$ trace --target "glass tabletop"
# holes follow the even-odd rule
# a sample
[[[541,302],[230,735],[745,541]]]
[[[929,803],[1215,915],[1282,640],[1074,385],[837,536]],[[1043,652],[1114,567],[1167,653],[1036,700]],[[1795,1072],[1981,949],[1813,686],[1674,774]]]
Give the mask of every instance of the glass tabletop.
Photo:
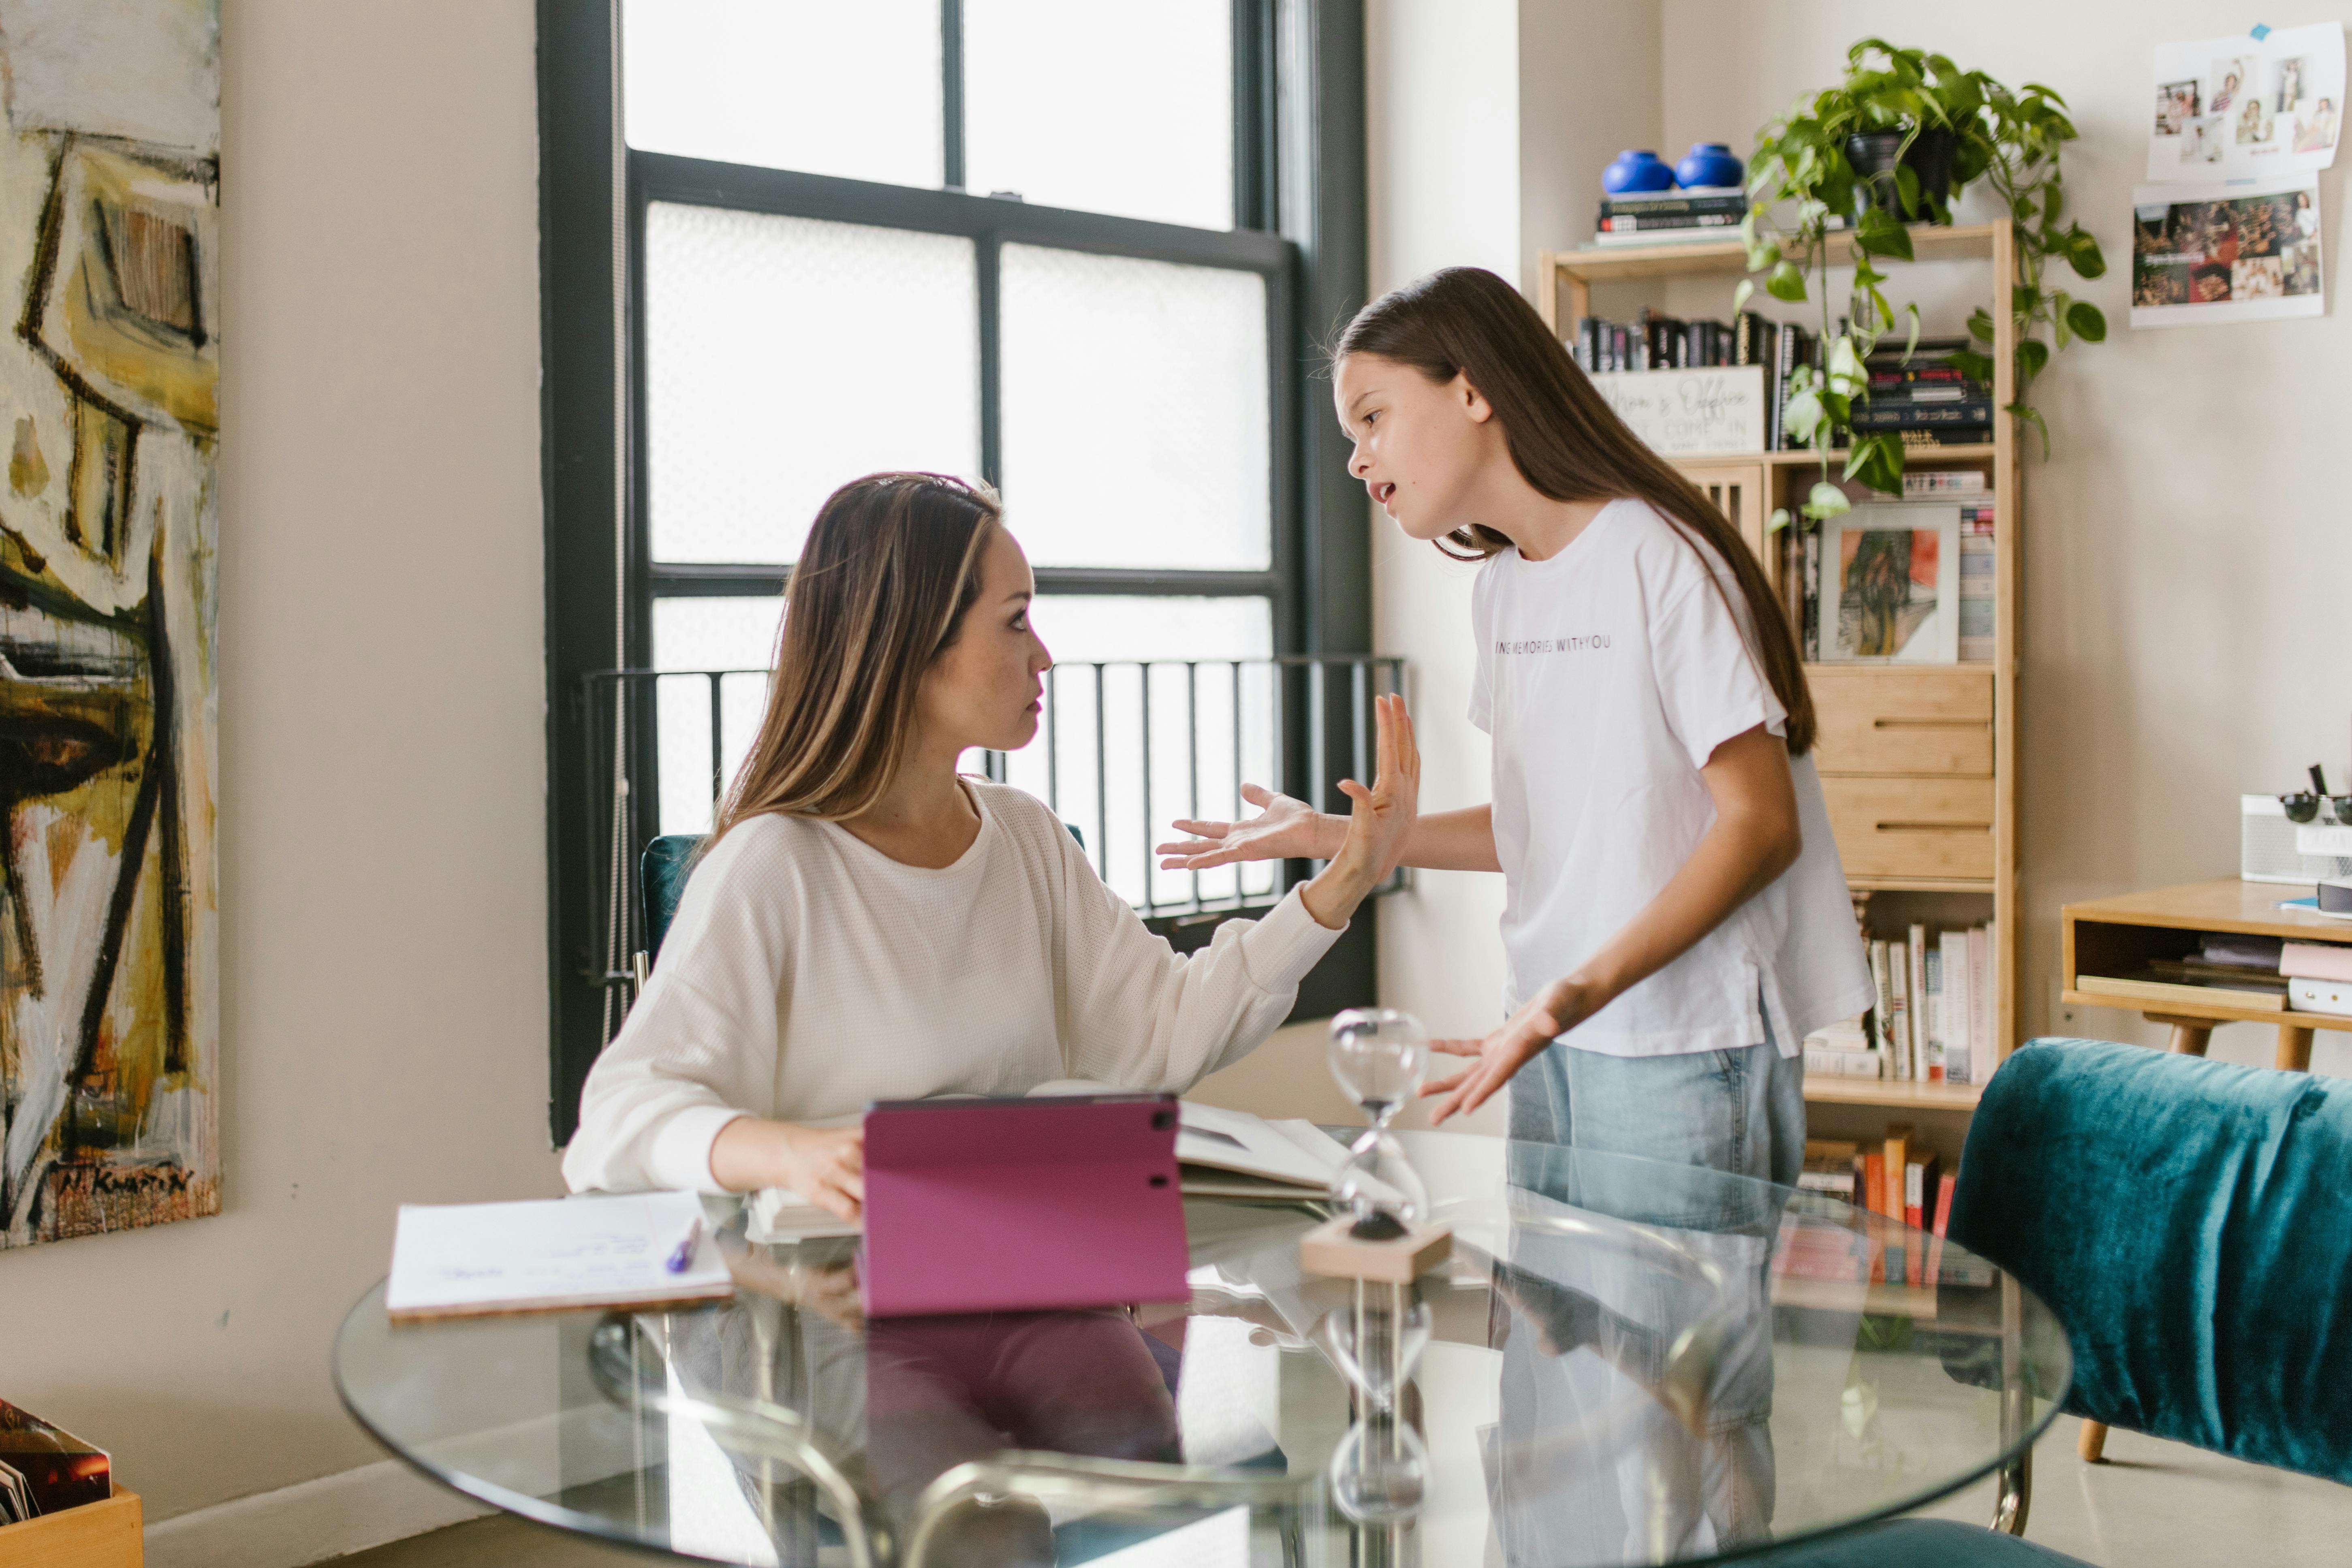
[[[2030,1291],[1957,1246],[1821,1195],[1681,1166],[1458,1133],[1403,1134],[1454,1241],[1451,1259],[1404,1289],[1306,1274],[1298,1241],[1323,1215],[1311,1206],[1187,1198],[1192,1296],[1187,1304],[861,1321],[852,1241],[749,1245],[740,1207],[713,1208],[740,1286],[731,1303],[672,1312],[600,1311],[394,1325],[377,1287],[352,1310],[338,1336],[333,1371],[350,1412],[392,1451],[462,1492],[541,1522],[693,1559],[764,1564],[1198,1563],[1605,1564],[1716,1562],[1916,1508],[1999,1469],[2009,1499],[2072,1373],[2063,1329]],[[1402,1454],[1411,1484],[1381,1490]]]

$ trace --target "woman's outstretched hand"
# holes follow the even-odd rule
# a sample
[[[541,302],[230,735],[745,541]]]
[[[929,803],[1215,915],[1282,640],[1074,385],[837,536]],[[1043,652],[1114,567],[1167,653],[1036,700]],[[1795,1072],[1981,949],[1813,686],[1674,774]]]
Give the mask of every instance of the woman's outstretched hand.
[[[1349,778],[1338,785],[1353,805],[1343,837],[1324,870],[1301,891],[1302,901],[1318,922],[1332,930],[1343,926],[1361,900],[1397,866],[1417,816],[1420,760],[1412,727],[1402,697],[1393,695],[1375,699],[1377,775],[1370,786]]]
[[[1475,1110],[1555,1039],[1591,1016],[1605,1001],[1590,984],[1572,976],[1546,987],[1496,1030],[1482,1039],[1443,1039],[1431,1041],[1433,1050],[1446,1054],[1477,1058],[1461,1071],[1422,1086],[1423,1097],[1444,1096],[1430,1114],[1433,1127],[1454,1115]]]
[[[1161,869],[1198,870],[1244,861],[1292,858],[1330,859],[1345,838],[1346,819],[1315,811],[1304,802],[1246,782],[1239,789],[1244,802],[1260,808],[1257,816],[1233,822],[1175,818],[1171,828],[1192,837],[1158,845]]]

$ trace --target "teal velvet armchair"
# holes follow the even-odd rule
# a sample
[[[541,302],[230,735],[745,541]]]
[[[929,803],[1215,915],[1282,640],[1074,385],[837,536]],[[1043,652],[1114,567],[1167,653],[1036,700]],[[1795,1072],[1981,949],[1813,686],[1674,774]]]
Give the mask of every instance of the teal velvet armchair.
[[[2352,1482],[2352,1082],[2087,1039],[2036,1039],[2011,1055],[1986,1089],[1969,1131],[1949,1223],[1950,1237],[2013,1273],[2067,1324],[2075,1377],[2064,1408],[2082,1416],[2267,1465]],[[1816,1549],[1769,1559],[1817,1568],[1905,1568],[1911,1564],[2074,1563],[2075,1560],[2005,1534],[1942,1521],[1904,1520],[1868,1528]]]

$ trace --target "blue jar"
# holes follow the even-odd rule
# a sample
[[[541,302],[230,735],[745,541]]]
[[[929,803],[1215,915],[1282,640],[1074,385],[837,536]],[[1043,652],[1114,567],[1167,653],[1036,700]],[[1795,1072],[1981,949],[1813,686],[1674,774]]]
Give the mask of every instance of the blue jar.
[[[1675,183],[1674,172],[1652,151],[1625,150],[1603,170],[1602,180],[1604,190],[1612,195],[1634,193],[1661,191],[1672,188]]]
[[[1684,187],[1740,187],[1744,183],[1745,169],[1742,161],[1731,153],[1727,144],[1717,142],[1695,142],[1674,170],[1676,182]]]

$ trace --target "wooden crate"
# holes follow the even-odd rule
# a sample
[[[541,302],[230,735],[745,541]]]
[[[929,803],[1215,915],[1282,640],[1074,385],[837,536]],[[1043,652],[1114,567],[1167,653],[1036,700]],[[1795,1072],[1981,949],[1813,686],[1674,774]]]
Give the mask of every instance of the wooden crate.
[[[0,1568],[140,1568],[143,1561],[142,1509],[139,1495],[117,1487],[110,1499],[0,1529]]]

